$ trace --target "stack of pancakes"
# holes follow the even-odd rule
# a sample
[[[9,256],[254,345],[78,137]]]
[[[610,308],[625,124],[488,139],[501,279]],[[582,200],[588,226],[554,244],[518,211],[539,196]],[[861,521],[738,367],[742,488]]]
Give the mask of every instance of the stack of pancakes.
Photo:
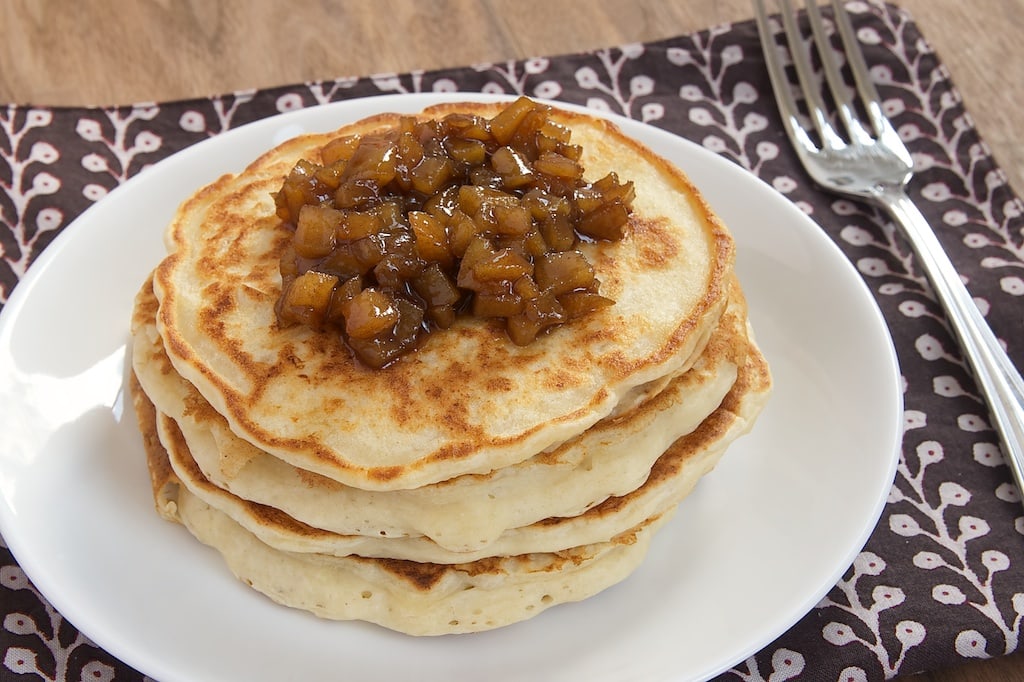
[[[299,158],[316,159],[320,147],[334,137],[393,126],[398,117],[384,114],[329,134],[302,135],[268,152],[239,174],[222,177],[184,202],[166,234],[169,254],[138,293],[133,316],[133,397],[143,434],[158,512],[219,551],[238,578],[279,602],[334,619],[370,621],[411,635],[481,631],[526,619],[555,604],[587,598],[625,578],[642,561],[653,534],[735,439],[749,429],[770,392],[769,370],[750,333],[745,300],[733,271],[733,239],[681,172],[600,118],[556,110],[582,148],[588,177],[615,173],[636,183],[634,211],[623,241],[581,244],[613,305],[548,332],[526,347],[513,345],[498,325],[461,317],[452,328],[429,335],[417,350],[381,370],[360,366],[337,335],[300,326],[279,328],[273,307],[280,293],[279,256],[289,234],[276,218],[272,195]],[[436,118],[454,110],[489,115],[494,106],[464,103],[427,110],[419,116]]]

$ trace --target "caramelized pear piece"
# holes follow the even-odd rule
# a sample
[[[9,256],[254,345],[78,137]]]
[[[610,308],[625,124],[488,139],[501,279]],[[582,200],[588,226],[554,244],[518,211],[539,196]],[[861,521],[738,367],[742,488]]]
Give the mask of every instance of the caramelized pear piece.
[[[620,200],[616,199],[599,207],[595,210],[586,214],[580,219],[577,229],[580,233],[596,239],[613,240],[621,240],[629,217],[629,210]]]
[[[351,159],[359,143],[359,136],[350,135],[336,138],[328,142],[321,148],[320,153],[322,163],[326,166],[334,165],[340,162],[346,162]]]
[[[317,168],[312,162],[301,158],[290,172],[279,191],[274,197],[277,217],[287,223],[295,224],[302,206],[306,204],[318,203],[314,185],[314,178]]]
[[[381,188],[392,180],[396,174],[397,145],[388,138],[375,136],[364,136],[360,140],[353,154],[346,164],[342,179],[344,183],[364,183],[372,182]]]
[[[494,151],[491,157],[491,165],[494,170],[501,178],[502,186],[508,189],[515,189],[531,183],[535,177],[533,170],[523,155],[516,150],[507,146],[503,146]]]
[[[507,329],[511,340],[518,345],[528,345],[546,328],[565,322],[566,316],[565,311],[554,295],[550,293],[543,293],[536,299],[525,301],[523,311],[518,314],[508,318]]]
[[[487,149],[485,144],[481,140],[454,138],[448,138],[444,143],[444,147],[451,159],[459,163],[477,166],[484,163],[487,157]]]
[[[412,282],[413,289],[424,301],[428,308],[447,306],[453,306],[460,301],[461,295],[451,278],[444,272],[438,263],[432,263],[425,268]]]
[[[411,172],[410,177],[412,189],[424,195],[432,195],[440,190],[453,174],[452,161],[446,157],[426,156],[421,161]]]
[[[575,180],[582,177],[583,170],[579,163],[574,160],[555,152],[545,152],[534,162],[533,166],[536,171],[545,175],[561,179]]]
[[[384,221],[379,211],[347,211],[338,226],[337,238],[345,240],[357,240],[378,233],[384,226]]]
[[[525,275],[532,274],[533,270],[533,265],[521,255],[509,248],[505,248],[488,257],[478,261],[472,266],[474,278],[479,281],[489,282],[494,281],[514,281]]]
[[[533,224],[529,209],[521,205],[507,205],[499,204],[494,206],[490,214],[493,218],[493,224],[492,231],[497,235],[513,235],[521,237],[529,232]]]
[[[335,247],[336,239],[335,234],[338,226],[342,221],[345,215],[340,210],[320,205],[305,205],[300,209],[293,243],[296,253],[305,258],[319,258],[329,255]]]
[[[551,292],[556,296],[577,290],[590,288],[594,283],[595,277],[593,268],[582,253],[578,251],[563,251],[565,252],[549,253],[538,257],[535,263],[535,280],[542,291]]]
[[[448,222],[448,229],[450,248],[452,253],[455,258],[462,258],[472,240],[478,233],[476,222],[469,216],[460,210],[457,210],[451,217]]]
[[[344,304],[342,308],[345,320],[345,331],[350,338],[359,339],[365,339],[373,337],[393,328],[398,321],[399,313],[393,298],[386,293],[373,288],[367,288],[356,294]]]
[[[279,315],[289,322],[296,322],[310,326],[319,327],[326,315],[330,305],[334,288],[338,282],[337,276],[311,270],[299,275],[290,283],[279,307]]]
[[[478,317],[487,317],[508,318],[521,313],[525,305],[522,298],[511,292],[499,292],[495,293],[478,293],[473,296],[472,314]]]
[[[496,252],[489,240],[478,233],[470,240],[460,263],[456,282],[458,287],[471,290],[480,290],[485,288],[475,274],[476,265],[493,257]]]
[[[575,319],[614,304],[613,300],[594,292],[588,291],[574,291],[558,296],[558,300],[569,319]]]
[[[499,144],[504,145],[510,141],[523,120],[537,105],[531,100],[525,97],[520,97],[490,120],[490,130],[493,137]]]
[[[372,369],[379,369],[386,366],[413,348],[417,342],[424,316],[423,310],[407,299],[399,298],[394,301],[398,312],[398,321],[392,329],[381,334],[363,339],[349,338],[349,344],[358,359],[364,364]]]
[[[345,310],[349,301],[357,294],[361,291],[362,287],[361,277],[357,276],[353,276],[337,285],[334,289],[330,304],[325,318],[325,322],[329,322],[343,327],[345,322]]]
[[[442,221],[428,213],[420,211],[410,211],[408,215],[409,222],[415,236],[415,246],[417,255],[426,262],[433,262],[442,264],[446,266],[452,262],[452,255],[449,248],[445,225]]]

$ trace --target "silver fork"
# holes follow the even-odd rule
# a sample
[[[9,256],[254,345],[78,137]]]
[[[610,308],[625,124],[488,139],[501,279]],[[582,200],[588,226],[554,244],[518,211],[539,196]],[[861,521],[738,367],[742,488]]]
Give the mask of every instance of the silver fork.
[[[779,55],[779,48],[769,22],[764,0],[755,0],[758,27],[769,75],[788,136],[808,173],[820,186],[835,193],[856,197],[882,207],[906,236],[945,311],[991,413],[1008,464],[1024,501],[1024,381],[986,322],[926,219],[904,191],[912,176],[913,164],[908,150],[884,114],[848,16],[839,0],[832,0],[834,22],[840,34],[844,50],[867,121],[862,120],[842,78],[835,54],[829,43],[819,8],[813,0],[807,0],[807,12],[823,70],[845,137],[832,126],[789,0],[779,0],[784,33],[817,140],[800,120],[797,105]]]

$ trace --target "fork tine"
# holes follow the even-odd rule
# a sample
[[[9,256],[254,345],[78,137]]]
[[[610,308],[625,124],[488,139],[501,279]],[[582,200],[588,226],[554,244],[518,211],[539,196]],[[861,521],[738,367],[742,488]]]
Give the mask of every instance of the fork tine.
[[[873,130],[877,136],[882,136],[887,126],[887,120],[881,110],[881,100],[876,88],[871,80],[869,71],[864,58],[863,52],[841,0],[832,0],[834,21],[838,29],[846,52],[848,63],[853,74],[858,94],[869,116]]]
[[[814,0],[807,0],[806,6],[815,42],[822,64],[826,80],[844,126],[848,133],[855,142],[866,144],[871,141],[871,135],[861,123],[839,68],[834,52],[831,48],[819,8]],[[863,67],[863,76],[868,73],[862,55],[855,39],[852,45],[846,41],[844,36],[844,46],[847,60],[855,74],[859,94],[863,93],[856,67],[852,66],[856,59]],[[848,19],[838,0],[834,0],[833,5],[836,25],[843,20],[849,28]],[[868,99],[862,96],[877,134],[882,133],[875,125],[874,117],[867,103]],[[864,85],[874,90],[874,85],[865,79]],[[873,101],[877,101],[877,94]]]
[[[803,40],[796,18],[796,13],[789,0],[780,0],[781,15],[789,49],[801,89],[807,104],[812,121],[820,137],[824,147],[833,148],[840,148],[846,145],[832,126],[826,112],[826,106],[821,95]]]
[[[790,88],[789,83],[779,56],[775,38],[770,26],[764,0],[755,0],[757,25],[771,84],[781,113],[785,129],[795,149],[801,153],[812,153],[817,151],[817,146],[810,138],[799,119],[797,105]]]
[[[863,53],[841,0],[832,0],[835,22],[838,27],[859,96],[868,116],[875,135],[884,145],[899,156],[908,167],[913,167],[913,160],[908,150],[882,110],[880,96],[872,81]]]

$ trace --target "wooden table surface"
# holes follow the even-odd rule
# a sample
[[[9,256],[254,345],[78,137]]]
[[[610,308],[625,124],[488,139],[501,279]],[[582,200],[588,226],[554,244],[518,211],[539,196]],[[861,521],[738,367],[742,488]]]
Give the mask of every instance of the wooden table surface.
[[[313,80],[455,66],[534,56],[548,56],[626,43],[656,40],[753,16],[749,0],[511,0],[340,0],[284,4],[267,0],[0,0],[0,103],[52,105],[108,105],[187,98]],[[1024,108],[1024,80],[1019,76],[1024,58],[1024,0],[895,0],[910,12],[951,73],[980,131],[1018,192],[1024,188]],[[951,670],[905,679],[920,682],[1004,682],[1024,679],[1024,652],[993,661],[973,662]]]

